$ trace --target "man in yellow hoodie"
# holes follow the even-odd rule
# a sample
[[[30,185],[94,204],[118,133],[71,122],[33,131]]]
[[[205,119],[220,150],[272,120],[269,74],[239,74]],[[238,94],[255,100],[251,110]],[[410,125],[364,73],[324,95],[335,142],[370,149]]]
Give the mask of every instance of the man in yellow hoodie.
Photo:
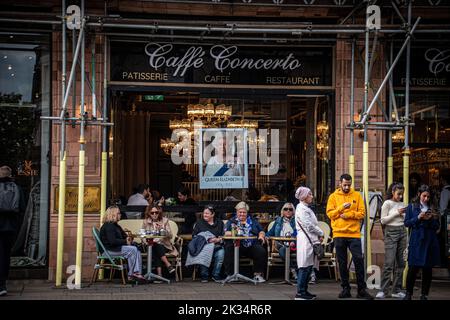
[[[349,280],[349,274],[347,264],[347,248],[351,252],[355,266],[358,290],[357,297],[363,299],[374,299],[366,290],[364,259],[362,251],[360,228],[365,215],[365,210],[362,196],[351,187],[352,183],[352,177],[348,174],[343,174],[340,178],[339,188],[329,196],[326,212],[331,221],[334,243],[338,262],[341,281],[342,291],[339,295],[339,298],[351,298],[351,290]]]

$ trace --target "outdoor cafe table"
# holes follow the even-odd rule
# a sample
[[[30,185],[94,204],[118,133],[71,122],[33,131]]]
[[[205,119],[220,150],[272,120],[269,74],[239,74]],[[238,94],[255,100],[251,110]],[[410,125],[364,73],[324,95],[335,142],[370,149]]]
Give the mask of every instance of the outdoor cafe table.
[[[222,238],[225,240],[233,240],[234,242],[234,271],[233,275],[227,277],[222,283],[223,286],[225,283],[233,281],[242,280],[254,283],[256,286],[257,282],[256,281],[245,276],[239,273],[239,253],[240,241],[242,240],[251,239],[255,239],[258,237],[254,236],[223,236]]]
[[[164,281],[170,284],[170,280],[158,275],[151,272],[152,268],[152,251],[154,243],[154,239],[162,239],[168,237],[166,236],[155,235],[149,234],[136,234],[138,235],[133,235],[134,237],[138,237],[142,239],[146,239],[148,246],[147,268],[147,272],[144,276],[147,280],[151,281],[153,279],[152,278]]]
[[[286,252],[285,259],[285,277],[283,281],[280,283],[295,284],[291,281],[290,280],[289,274],[290,268],[290,247],[288,247],[285,249],[289,252]],[[289,242],[296,241],[296,238],[294,237],[267,237],[271,240],[285,242]]]

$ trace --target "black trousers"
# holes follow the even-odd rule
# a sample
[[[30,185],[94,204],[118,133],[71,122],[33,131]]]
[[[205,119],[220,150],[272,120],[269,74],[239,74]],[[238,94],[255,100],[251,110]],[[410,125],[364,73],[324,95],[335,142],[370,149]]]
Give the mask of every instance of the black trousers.
[[[153,257],[153,261],[155,266],[158,267],[162,267],[163,265],[161,258],[166,255],[167,251],[168,253],[169,251],[166,247],[161,244],[157,243],[156,242],[153,246],[153,252],[152,250]]]
[[[253,268],[255,273],[264,273],[266,268],[267,260],[267,251],[260,243],[256,243],[249,247],[244,247],[241,245],[239,249],[239,257],[247,257],[252,259],[254,267]],[[232,241],[225,241],[225,251],[224,262],[225,272],[228,276],[234,274],[234,245]]]
[[[14,243],[15,237],[15,232],[0,232],[0,286],[5,286],[6,282],[8,278],[10,268],[10,264],[11,250]]]
[[[347,249],[349,249],[352,255],[353,262],[355,267],[357,282],[358,291],[361,290],[366,289],[364,261],[362,251],[361,238],[349,238],[339,237],[334,239],[335,248],[338,262],[342,288],[346,289],[350,289],[347,253]]]
[[[412,295],[414,286],[419,270],[422,269],[422,283],[421,294],[424,295],[428,295],[431,286],[432,276],[432,268],[423,267],[409,266],[408,269],[406,284],[406,289],[408,293]]]

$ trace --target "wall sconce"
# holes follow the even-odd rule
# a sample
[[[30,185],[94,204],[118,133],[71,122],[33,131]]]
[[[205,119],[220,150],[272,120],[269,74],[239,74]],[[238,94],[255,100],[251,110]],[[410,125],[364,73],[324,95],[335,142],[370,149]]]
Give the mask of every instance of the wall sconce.
[[[319,159],[322,160],[328,160],[328,156],[329,144],[328,142],[329,138],[329,126],[327,122],[325,121],[321,121],[317,123],[316,131],[317,133],[317,142],[316,146]]]

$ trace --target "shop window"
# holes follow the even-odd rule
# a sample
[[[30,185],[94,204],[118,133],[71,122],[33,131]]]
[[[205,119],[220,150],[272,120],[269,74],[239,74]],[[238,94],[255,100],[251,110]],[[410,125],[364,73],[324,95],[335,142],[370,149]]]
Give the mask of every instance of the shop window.
[[[424,183],[429,185],[436,191],[435,194],[439,195],[440,187],[440,176],[444,170],[450,168],[450,95],[436,92],[436,94],[412,94],[410,100],[410,112],[412,120],[415,124],[410,130],[410,145],[411,149],[410,166],[410,171],[411,177],[416,177],[412,180],[419,180],[419,183]],[[402,181],[402,149],[404,141],[404,133],[400,131],[393,135],[394,157],[394,179],[397,181]],[[401,94],[398,104],[404,106],[404,96]],[[410,194],[410,200],[415,194],[415,185],[413,185]],[[404,109],[400,108],[399,113],[403,115]]]
[[[0,38],[0,143],[2,152],[0,154],[0,165],[6,165],[12,168],[14,180],[21,188],[25,196],[26,210],[20,213],[20,223],[12,254],[11,265],[16,267],[45,266],[47,254],[48,222],[49,136],[49,123],[40,119],[41,115],[49,115],[50,109],[50,55],[48,47],[48,41],[36,44],[36,38],[28,38],[23,35],[18,39],[11,35],[6,39]]]

